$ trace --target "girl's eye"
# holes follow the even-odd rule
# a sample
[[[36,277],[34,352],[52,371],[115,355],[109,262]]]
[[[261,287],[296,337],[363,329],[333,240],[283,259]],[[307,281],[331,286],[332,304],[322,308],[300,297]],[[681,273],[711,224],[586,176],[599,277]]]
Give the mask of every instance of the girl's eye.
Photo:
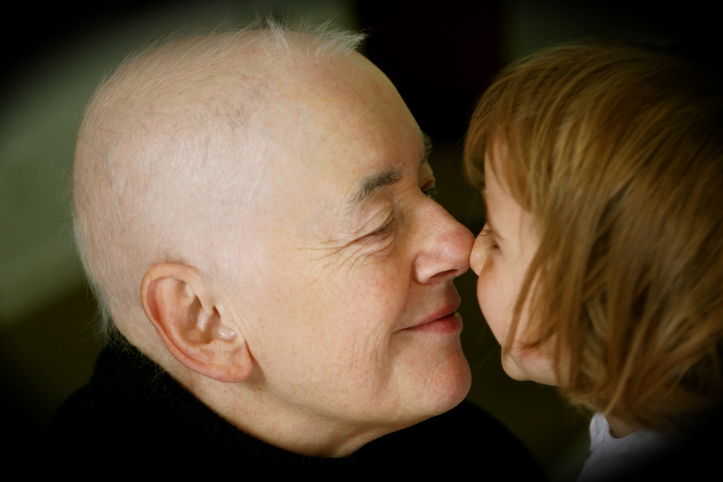
[[[428,183],[421,187],[421,190],[423,194],[431,199],[436,199],[437,195],[437,192],[434,181]]]
[[[492,232],[489,228],[485,227],[480,233],[479,236],[483,243],[485,249],[491,250],[495,250],[500,249],[496,241]]]

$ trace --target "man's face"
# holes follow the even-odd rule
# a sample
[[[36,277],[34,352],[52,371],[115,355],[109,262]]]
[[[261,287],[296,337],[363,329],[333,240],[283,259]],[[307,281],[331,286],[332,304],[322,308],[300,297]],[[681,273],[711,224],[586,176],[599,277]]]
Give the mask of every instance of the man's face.
[[[471,375],[460,345],[461,319],[455,312],[461,302],[452,280],[466,271],[473,235],[426,194],[435,185],[432,171],[426,160],[422,133],[405,105],[387,78],[359,55],[349,61],[311,66],[278,91],[280,104],[291,106],[281,115],[270,114],[264,134],[274,141],[269,189],[257,201],[255,220],[233,228],[244,231],[243,242],[225,266],[233,272],[254,273],[232,281],[226,291],[238,332],[245,338],[256,365],[251,382],[266,390],[281,422],[287,416],[319,422],[320,430],[333,429],[336,425],[364,429],[372,425],[385,431],[406,426],[450,409],[466,397]]]

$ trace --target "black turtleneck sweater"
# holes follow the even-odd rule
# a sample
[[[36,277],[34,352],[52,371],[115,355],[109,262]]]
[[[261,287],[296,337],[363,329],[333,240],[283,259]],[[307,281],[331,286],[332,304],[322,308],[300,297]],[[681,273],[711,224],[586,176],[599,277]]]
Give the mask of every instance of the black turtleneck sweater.
[[[100,355],[90,382],[70,397],[59,410],[47,429],[42,459],[43,467],[53,473],[96,474],[100,476],[111,474],[215,475],[232,474],[242,478],[254,476],[370,478],[395,476],[432,478],[437,476],[456,477],[469,475],[476,479],[499,474],[514,480],[545,480],[544,475],[525,447],[501,424],[480,408],[465,402],[445,414],[370,442],[351,456],[340,458],[324,458],[299,455],[265,443],[241,431],[220,417],[188,392],[161,368],[128,344],[105,347]]]

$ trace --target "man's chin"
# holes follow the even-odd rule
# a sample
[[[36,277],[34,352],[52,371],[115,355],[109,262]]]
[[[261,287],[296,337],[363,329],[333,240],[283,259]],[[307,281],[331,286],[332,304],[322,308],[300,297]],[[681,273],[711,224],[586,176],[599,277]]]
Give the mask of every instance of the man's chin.
[[[455,407],[463,401],[470,391],[472,378],[470,368],[465,358],[464,361],[463,366],[459,368],[459,372],[455,378],[457,383],[450,387],[446,393],[440,393],[440,397],[437,408],[435,411],[434,416],[439,415],[448,411]]]
[[[439,370],[435,373],[435,377],[419,391],[415,402],[418,415],[424,420],[444,413],[455,407],[465,399],[471,387],[471,372],[466,359],[463,355],[459,354],[454,362],[448,361],[444,370]]]

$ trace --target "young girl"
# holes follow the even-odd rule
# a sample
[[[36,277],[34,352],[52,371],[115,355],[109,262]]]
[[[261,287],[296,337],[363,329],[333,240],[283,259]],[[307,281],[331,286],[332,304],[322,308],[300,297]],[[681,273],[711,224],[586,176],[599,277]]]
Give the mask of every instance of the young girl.
[[[698,63],[652,49],[607,42],[584,42],[547,48],[504,70],[480,100],[470,124],[465,146],[465,166],[469,179],[484,193],[488,221],[474,245],[470,264],[479,277],[477,290],[481,311],[502,348],[502,366],[512,378],[556,385],[574,405],[597,412],[591,421],[591,453],[579,480],[607,480],[609,474],[640,465],[640,461],[661,453],[696,427],[708,411],[720,402],[723,388],[723,102],[719,75]]]

